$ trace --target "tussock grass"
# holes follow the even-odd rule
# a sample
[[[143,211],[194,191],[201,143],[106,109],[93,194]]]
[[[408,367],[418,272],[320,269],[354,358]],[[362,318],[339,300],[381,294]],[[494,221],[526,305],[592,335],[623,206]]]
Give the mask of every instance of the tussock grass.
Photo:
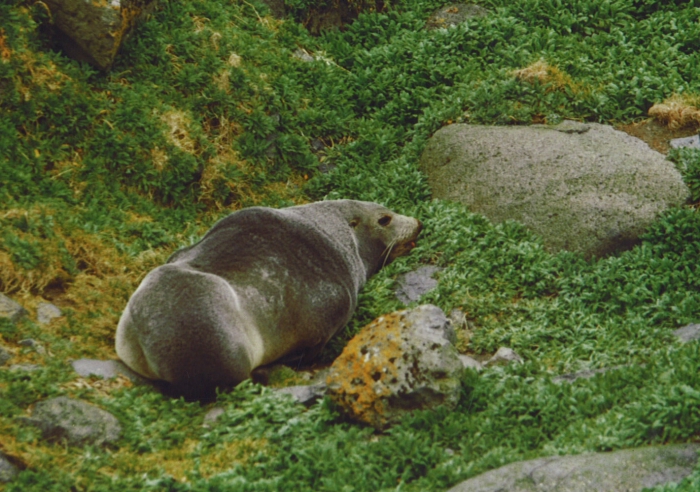
[[[649,110],[649,115],[666,125],[672,129],[676,129],[690,127],[700,127],[700,96],[692,94],[675,94],[661,103],[653,105]]]

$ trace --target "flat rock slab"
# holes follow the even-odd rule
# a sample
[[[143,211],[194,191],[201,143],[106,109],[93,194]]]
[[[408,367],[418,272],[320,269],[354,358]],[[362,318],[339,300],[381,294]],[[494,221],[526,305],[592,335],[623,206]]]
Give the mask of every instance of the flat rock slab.
[[[432,277],[442,269],[435,266],[424,266],[413,271],[399,276],[398,281],[398,287],[396,291],[397,298],[405,305],[409,304],[420,299],[424,294],[437,287],[438,281]]]
[[[419,163],[426,174],[434,197],[464,203],[472,211],[484,215],[494,222],[513,220],[523,223],[540,236],[549,251],[567,250],[581,253],[586,258],[603,256],[632,247],[647,227],[667,208],[683,205],[690,194],[675,166],[661,154],[649,148],[643,141],[605,125],[566,121],[556,126],[505,127],[455,124],[441,128],[429,141]]]
[[[698,460],[699,444],[682,444],[631,449],[608,453],[596,453],[571,456],[556,456],[514,463],[495,469],[461,483],[448,492],[640,492],[645,488],[680,481],[692,472]]]
[[[82,377],[97,376],[107,379],[111,379],[120,375],[125,376],[135,383],[142,383],[147,382],[147,380],[127,367],[123,362],[116,360],[106,360],[80,359],[72,362],[71,364],[74,370]]]
[[[121,426],[116,418],[108,412],[96,406],[80,400],[76,400],[65,397],[58,397],[36,403],[30,418],[21,418],[21,422],[34,426],[40,429],[45,440],[58,441],[64,440],[70,445],[81,446],[90,444],[99,445],[116,441],[121,433]]]

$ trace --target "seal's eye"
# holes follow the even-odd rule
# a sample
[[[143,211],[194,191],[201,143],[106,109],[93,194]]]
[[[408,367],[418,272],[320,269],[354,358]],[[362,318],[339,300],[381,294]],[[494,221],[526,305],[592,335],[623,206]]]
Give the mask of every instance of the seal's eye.
[[[389,225],[392,219],[391,216],[387,215],[385,215],[378,219],[378,224],[382,226],[386,226]]]

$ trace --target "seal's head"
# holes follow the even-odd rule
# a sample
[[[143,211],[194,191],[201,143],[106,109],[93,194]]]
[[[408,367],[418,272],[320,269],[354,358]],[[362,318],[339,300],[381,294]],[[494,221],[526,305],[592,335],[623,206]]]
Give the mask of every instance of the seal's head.
[[[415,242],[422,228],[422,223],[417,219],[396,213],[378,204],[369,202],[354,202],[355,207],[349,219],[349,225],[353,230],[358,242],[361,257],[365,263],[368,277],[396,258],[408,254],[415,246]]]

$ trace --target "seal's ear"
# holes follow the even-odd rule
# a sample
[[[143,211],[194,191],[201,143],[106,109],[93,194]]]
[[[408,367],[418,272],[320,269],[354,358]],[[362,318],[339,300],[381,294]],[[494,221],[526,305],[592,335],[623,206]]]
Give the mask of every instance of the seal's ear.
[[[387,214],[385,214],[380,217],[377,222],[380,226],[384,227],[388,226],[391,222],[392,220],[392,216]]]
[[[357,227],[359,225],[360,221],[360,219],[358,218],[353,218],[349,223],[350,227],[353,228]]]

